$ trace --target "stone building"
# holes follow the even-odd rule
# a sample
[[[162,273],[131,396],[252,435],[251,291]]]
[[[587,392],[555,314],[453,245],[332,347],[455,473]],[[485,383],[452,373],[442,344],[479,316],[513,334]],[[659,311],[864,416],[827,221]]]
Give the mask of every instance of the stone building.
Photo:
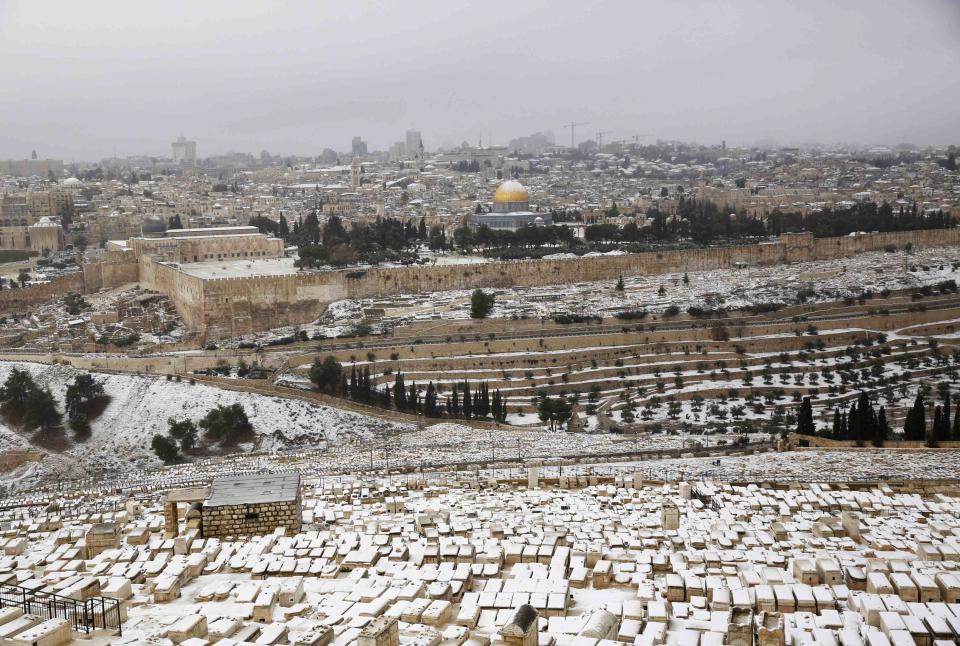
[[[218,477],[211,483],[210,494],[201,511],[202,533],[204,537],[218,537],[269,534],[279,527],[285,528],[288,533],[298,533],[301,528],[301,498],[299,474],[249,474]]]
[[[64,236],[62,227],[50,217],[42,217],[34,224],[29,227],[29,245],[31,250],[41,253],[45,251],[56,252],[63,248],[64,244]]]

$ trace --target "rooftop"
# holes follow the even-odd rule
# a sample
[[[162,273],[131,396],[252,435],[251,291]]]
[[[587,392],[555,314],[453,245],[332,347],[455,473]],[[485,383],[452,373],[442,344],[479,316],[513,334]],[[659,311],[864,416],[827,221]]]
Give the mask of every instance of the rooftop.
[[[289,502],[295,500],[299,494],[300,476],[297,472],[290,474],[250,474],[226,476],[215,478],[211,485],[209,498],[204,506],[212,507],[283,502]]]
[[[227,278],[262,276],[291,275],[296,274],[298,271],[293,258],[276,258],[274,259],[252,259],[211,261],[192,263],[184,263],[179,265],[181,271],[189,275],[204,279]]]

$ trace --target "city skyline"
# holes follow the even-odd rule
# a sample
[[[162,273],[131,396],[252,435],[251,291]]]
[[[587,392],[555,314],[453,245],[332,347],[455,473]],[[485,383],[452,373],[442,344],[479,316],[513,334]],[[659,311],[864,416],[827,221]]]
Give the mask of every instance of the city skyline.
[[[0,121],[19,125],[0,132],[0,157],[27,158],[34,149],[42,156],[81,161],[136,154],[164,156],[175,134],[186,133],[200,144],[202,156],[238,151],[315,156],[325,147],[349,151],[351,137],[360,134],[373,150],[386,150],[410,128],[423,132],[426,148],[449,147],[463,142],[505,145],[511,138],[551,129],[560,143],[568,141],[567,122],[590,122],[577,131],[577,140],[595,139],[595,131],[612,130],[608,141],[651,132],[655,137],[736,146],[767,140],[781,143],[948,144],[957,131],[956,105],[960,90],[951,79],[951,63],[960,51],[960,6],[934,1],[913,4],[907,21],[902,7],[888,5],[807,3],[802,6],[757,4],[735,12],[707,3],[610,5],[599,12],[587,7],[535,3],[470,6],[426,2],[418,12],[374,4],[304,7],[278,15],[253,4],[189,6],[189,22],[178,3],[153,9],[145,24],[138,8],[113,3],[91,10],[62,3],[54,12],[25,3],[0,1],[0,54],[8,63],[0,73],[6,91],[0,99]]]

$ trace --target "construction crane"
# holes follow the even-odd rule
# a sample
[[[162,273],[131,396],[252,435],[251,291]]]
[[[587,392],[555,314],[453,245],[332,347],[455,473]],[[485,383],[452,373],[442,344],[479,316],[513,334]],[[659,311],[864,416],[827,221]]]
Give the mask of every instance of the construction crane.
[[[602,153],[603,145],[603,137],[605,134],[609,134],[614,132],[614,130],[609,130],[605,131],[599,131],[596,133],[598,141],[598,150]]]
[[[575,128],[578,126],[589,125],[588,122],[571,122],[565,126],[570,128],[571,138],[571,142],[570,146],[572,150],[575,146],[574,138],[575,134]]]
[[[648,133],[646,134],[633,135],[632,137],[634,144],[635,145],[639,145],[639,139],[641,138],[645,138],[653,136],[653,135]]]

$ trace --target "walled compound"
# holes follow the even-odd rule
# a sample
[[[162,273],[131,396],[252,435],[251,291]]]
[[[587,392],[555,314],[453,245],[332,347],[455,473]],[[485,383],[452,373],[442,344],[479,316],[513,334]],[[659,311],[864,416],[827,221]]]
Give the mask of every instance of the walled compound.
[[[166,232],[165,238],[140,238],[109,242],[104,260],[84,266],[83,271],[34,288],[0,293],[0,310],[13,311],[70,291],[85,293],[134,282],[170,297],[189,329],[212,338],[229,337],[277,327],[307,323],[319,316],[331,302],[343,299],[483,287],[534,286],[614,279],[624,276],[778,264],[852,256],[872,250],[960,245],[960,229],[930,230],[864,234],[833,238],[814,238],[811,233],[785,234],[775,241],[749,245],[564,259],[332,270],[297,270],[292,259],[283,257],[282,241],[255,232],[255,227],[230,227],[215,229]]]

